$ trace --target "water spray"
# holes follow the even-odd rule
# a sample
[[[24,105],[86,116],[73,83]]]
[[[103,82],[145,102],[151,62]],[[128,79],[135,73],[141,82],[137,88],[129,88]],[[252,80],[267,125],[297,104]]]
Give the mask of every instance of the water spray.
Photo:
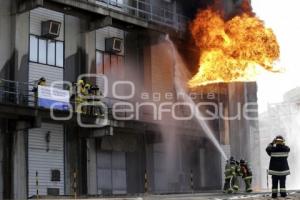
[[[174,72],[175,70],[174,77],[174,81],[176,92],[185,95],[182,95],[183,100],[188,103],[194,108],[195,112],[193,113],[195,118],[196,118],[197,123],[203,128],[205,134],[214,145],[220,153],[225,160],[228,160],[227,156],[210,128],[204,120],[200,119],[205,117],[203,115],[197,108],[195,103],[189,95],[188,96],[187,88],[185,87],[187,79],[187,74],[184,74],[185,68],[183,68],[183,63],[179,61],[181,59],[178,54],[176,49],[174,43],[170,40],[169,35],[166,35],[165,39],[170,45],[172,50],[172,54],[174,61]],[[196,116],[201,116],[199,117]]]

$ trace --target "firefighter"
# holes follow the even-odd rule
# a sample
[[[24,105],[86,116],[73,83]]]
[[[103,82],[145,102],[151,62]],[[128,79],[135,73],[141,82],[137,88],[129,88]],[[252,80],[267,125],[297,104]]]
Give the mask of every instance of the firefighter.
[[[269,171],[269,175],[273,176],[272,177],[272,198],[277,198],[278,192],[278,182],[280,186],[280,191],[281,197],[285,197],[287,196],[286,187],[286,176],[291,174],[290,173],[289,166],[287,158],[290,151],[289,147],[285,145],[285,141],[283,137],[281,136],[277,136],[269,145],[266,149],[267,154],[271,157],[270,162]]]
[[[41,77],[37,82],[37,84],[34,88],[33,86],[32,92],[34,92],[35,103],[37,106],[38,98],[38,86],[45,86],[46,84],[46,79],[43,77]]]
[[[84,86],[84,87],[81,93],[83,96],[83,101],[84,103],[90,101],[90,91],[91,85],[88,83],[87,82]],[[90,114],[91,108],[91,106],[85,105],[86,106],[82,106],[82,113],[85,114]]]
[[[225,181],[223,191],[225,193],[231,193],[234,192],[230,190],[230,184],[232,177],[231,173],[230,173],[231,171],[230,162],[228,159],[226,162],[225,169],[225,173],[224,171],[225,177]]]
[[[95,103],[95,105],[93,106],[91,106],[90,110],[90,114],[93,116],[104,116],[104,113],[102,107],[98,107],[100,106],[96,104],[101,101],[101,95],[102,95],[100,90],[98,86],[95,84],[90,87],[90,93],[89,91],[90,96],[89,97],[89,101],[91,101]]]
[[[246,189],[246,193],[247,192],[249,193],[253,191],[252,188],[252,173],[251,169],[248,164],[244,159],[241,159],[239,165],[240,170],[240,174],[242,177],[244,181]]]
[[[238,168],[237,163],[232,156],[228,162],[227,160],[227,163],[225,167],[225,179],[224,192],[230,194],[234,192],[237,192],[239,188],[237,185],[237,166]]]
[[[43,77],[41,77],[38,82],[38,86],[45,86],[46,84],[46,79]]]
[[[82,113],[82,109],[80,109],[80,106],[78,106],[84,102],[84,98],[83,97],[85,92],[84,89],[85,84],[83,80],[78,80],[77,84],[76,85],[76,89],[77,89],[76,91],[75,98],[76,112],[78,113]]]
[[[33,91],[34,92],[38,92],[38,86],[45,86],[46,84],[46,79],[43,77],[42,77],[36,82],[34,82],[38,84],[33,88],[32,92]]]

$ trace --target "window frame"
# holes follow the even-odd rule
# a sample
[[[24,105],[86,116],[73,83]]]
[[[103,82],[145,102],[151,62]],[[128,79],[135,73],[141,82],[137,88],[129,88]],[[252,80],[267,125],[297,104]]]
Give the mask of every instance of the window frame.
[[[98,1],[100,3],[110,4],[108,5],[118,8],[122,8],[123,3],[124,5],[124,0],[122,0],[122,3],[119,3],[119,0],[113,0],[116,2],[112,2],[112,0],[95,0]]]
[[[38,62],[39,54],[39,50],[38,52],[39,47],[39,43],[38,38],[33,35],[30,35],[29,38],[29,51],[28,56],[29,54],[28,58],[30,62],[32,55],[31,47],[32,39],[33,37],[36,41],[35,40],[36,44],[35,44],[36,46],[35,48],[36,54],[34,55],[35,59],[35,60],[31,62]]]
[[[31,37],[35,37],[37,40],[37,57],[37,61],[35,61],[31,60],[30,56],[31,52],[31,46],[30,41],[29,44],[29,52],[28,61],[29,63],[33,63],[50,66],[60,68],[64,68],[65,66],[65,42],[61,40],[54,39],[50,39],[37,35],[33,34],[29,34],[29,41]],[[46,40],[46,63],[39,62],[40,52],[39,53],[40,44],[40,40]],[[48,59],[48,45],[49,41],[55,42],[54,49],[54,66],[53,64],[49,64]],[[56,57],[57,51],[57,43],[60,42],[63,44],[63,50],[62,48],[63,53],[63,57],[62,66],[57,65],[57,55]]]
[[[105,55],[108,55],[109,57],[109,63],[110,73],[112,72],[111,70],[112,60],[112,56],[116,56],[117,64],[119,64],[119,58],[122,57],[123,63],[123,68],[125,64],[125,56],[122,54],[116,54],[108,52],[102,50],[96,49],[96,58],[97,60],[97,54],[98,52],[102,54],[102,63],[101,61],[102,65],[102,73],[103,75],[107,74],[105,72],[105,66],[104,68],[105,62]],[[96,72],[98,67],[97,65],[98,61],[96,60]]]

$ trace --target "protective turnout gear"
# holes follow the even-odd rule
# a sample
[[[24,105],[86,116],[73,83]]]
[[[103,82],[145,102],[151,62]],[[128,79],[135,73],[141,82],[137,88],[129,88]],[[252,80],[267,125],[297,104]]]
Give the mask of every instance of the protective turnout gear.
[[[90,90],[91,86],[89,83],[87,83],[84,85],[84,89],[83,92],[85,96],[88,96],[90,94]]]
[[[85,87],[85,84],[83,80],[78,80],[76,87],[75,104],[77,114],[78,113],[82,113],[83,111],[82,107],[80,105],[85,101],[83,97],[85,92],[84,85]]]
[[[227,161],[225,168],[225,179],[224,192],[229,193],[229,194],[234,192],[238,191],[239,188],[237,184],[237,172],[239,169],[239,168],[236,161],[235,161],[233,157],[231,157],[229,161]]]
[[[46,79],[43,77],[41,77],[37,82],[37,84],[34,88],[33,86],[32,92],[34,92],[35,105],[37,105],[38,101],[38,86],[45,86],[46,84]]]
[[[290,173],[289,166],[287,158],[290,151],[289,147],[285,145],[284,140],[282,136],[277,136],[272,143],[270,143],[268,147],[266,149],[267,154],[271,157],[270,161],[269,170],[269,175],[272,175],[272,196],[273,198],[277,198],[278,192],[278,182],[280,185],[280,192],[282,197],[286,197],[287,195],[285,186],[286,180],[286,176],[291,174]]]
[[[232,193],[233,191],[232,189],[231,191],[230,185],[232,184],[230,184],[232,177],[230,173],[231,169],[229,160],[226,161],[224,176],[225,174],[225,181],[223,191],[225,193]]]
[[[246,192],[250,192],[254,191],[252,189],[252,172],[248,164],[245,160],[241,159],[240,162],[239,166],[240,170],[240,177],[241,175],[243,179],[245,184],[246,190]]]
[[[99,116],[103,117],[104,116],[104,112],[102,107],[97,104],[98,103],[101,101],[101,95],[102,95],[98,86],[96,85],[92,85],[90,88],[89,92],[90,96],[88,100],[94,102],[95,104],[95,105],[90,107],[90,112],[89,110],[90,115],[95,116]]]
[[[45,86],[46,84],[46,79],[43,77],[41,77],[38,82],[38,85],[41,86]]]

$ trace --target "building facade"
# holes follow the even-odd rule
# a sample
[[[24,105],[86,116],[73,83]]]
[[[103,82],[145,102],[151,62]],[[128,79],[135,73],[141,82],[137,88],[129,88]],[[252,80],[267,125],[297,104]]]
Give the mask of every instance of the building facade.
[[[147,100],[159,104],[166,101],[173,102],[177,100],[168,96],[172,94],[176,96],[174,88],[174,60],[168,44],[164,39],[167,33],[180,44],[184,43],[184,37],[188,20],[181,11],[180,1],[153,0],[38,0],[12,1],[0,0],[2,14],[0,24],[1,28],[0,45],[1,86],[0,137],[1,146],[0,155],[0,199],[24,199],[35,196],[104,195],[119,195],[147,193],[178,193],[222,188],[222,160],[220,155],[205,135],[202,129],[193,120],[183,121],[170,120],[168,116],[160,121],[154,119],[155,107],[147,105]],[[97,77],[84,77],[92,83],[97,83],[101,90],[105,91],[102,75],[107,76],[109,92],[103,100],[110,110],[115,104],[121,101],[112,94],[114,81],[131,81],[135,86],[135,92],[128,102],[139,103],[139,110],[131,120],[120,120],[120,116],[129,115],[124,110],[119,117],[109,115],[109,120],[104,127],[86,127],[78,124],[78,117],[89,125],[97,121],[97,117],[87,117],[73,112],[68,120],[54,120],[49,109],[42,108],[36,105],[33,89],[40,77],[45,77],[47,85],[67,90],[62,81],[75,82],[81,74],[93,74]],[[225,145],[233,145],[235,140],[230,141],[229,121],[213,120],[209,125],[218,140]],[[119,96],[125,96],[133,92],[122,86],[118,91]],[[108,45],[110,41],[116,42],[121,41],[120,45],[114,46],[119,51],[111,51]],[[209,99],[207,93],[203,93],[198,101],[218,101],[221,99]],[[54,111],[57,116],[64,117],[66,112]],[[224,92],[221,98],[227,99],[228,92]],[[49,27],[48,32],[43,26]],[[213,171],[214,179],[210,178]]]

